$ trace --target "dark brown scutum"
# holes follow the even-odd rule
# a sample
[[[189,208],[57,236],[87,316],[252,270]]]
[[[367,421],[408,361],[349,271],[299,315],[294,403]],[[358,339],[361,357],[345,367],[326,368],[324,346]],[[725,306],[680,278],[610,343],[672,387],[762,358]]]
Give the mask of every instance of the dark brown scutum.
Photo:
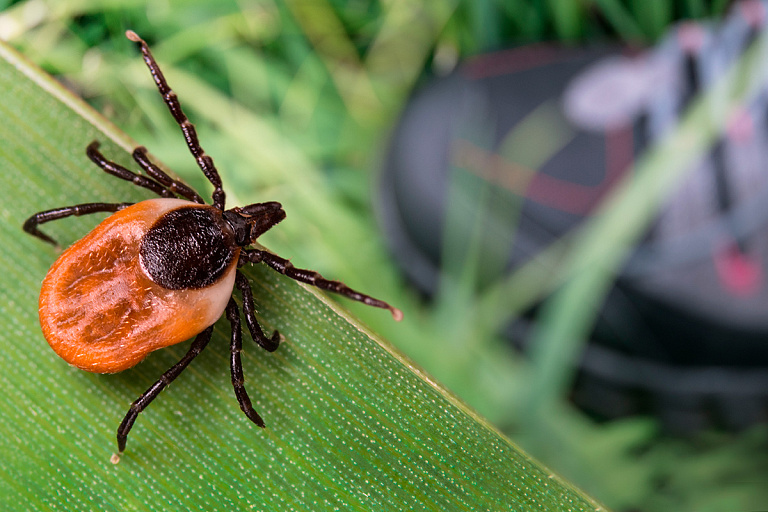
[[[142,266],[152,280],[156,283],[171,290],[199,289],[213,284],[225,273],[233,259],[237,249],[232,231],[216,209],[208,206],[176,209],[164,214],[149,230],[141,241],[140,257]]]

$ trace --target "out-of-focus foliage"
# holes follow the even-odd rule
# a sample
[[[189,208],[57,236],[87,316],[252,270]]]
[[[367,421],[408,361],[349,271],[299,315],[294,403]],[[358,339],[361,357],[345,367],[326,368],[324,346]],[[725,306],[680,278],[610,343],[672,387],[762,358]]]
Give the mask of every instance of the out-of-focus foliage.
[[[496,331],[514,308],[493,308],[494,295],[478,296],[470,281],[459,279],[446,284],[435,299],[426,305],[407,288],[389,259],[372,214],[370,196],[378,157],[390,127],[408,96],[424,77],[449,71],[461,57],[516,44],[545,40],[575,42],[620,39],[634,44],[653,42],[677,19],[719,15],[727,1],[615,0],[524,0],[364,1],[360,0],[186,1],[99,0],[90,2],[28,0],[16,2],[0,14],[0,35],[60,78],[197,188],[205,187],[131,45],[121,35],[129,27],[147,38],[198,128],[207,152],[214,156],[235,203],[281,200],[289,218],[262,243],[303,266],[311,266],[392,301],[408,313],[400,326],[353,304],[352,310],[480,412],[559,471],[617,510],[713,510],[758,508],[768,502],[765,489],[764,428],[737,437],[705,435],[700,439],[668,439],[659,434],[652,419],[636,419],[598,426],[568,406],[564,396],[571,373],[568,359],[554,358],[554,366],[532,366],[512,353]],[[569,305],[600,301],[603,288],[597,286],[551,310],[542,332],[589,324],[592,318],[569,319]],[[543,284],[532,268],[505,281],[518,301],[540,296]],[[532,417],[526,406],[546,397],[531,394],[531,383],[542,383],[547,371],[561,384],[543,390],[554,403]],[[577,237],[552,255],[587,254],[590,249]],[[550,350],[577,354],[579,347],[553,344]],[[616,204],[614,213],[635,206]]]

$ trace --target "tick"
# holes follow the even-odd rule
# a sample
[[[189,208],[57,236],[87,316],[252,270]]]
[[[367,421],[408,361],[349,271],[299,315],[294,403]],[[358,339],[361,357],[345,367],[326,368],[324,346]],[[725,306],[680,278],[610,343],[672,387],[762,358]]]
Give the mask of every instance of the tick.
[[[37,228],[41,224],[66,217],[111,211],[112,215],[62,253],[44,278],[39,301],[39,316],[43,334],[53,350],[69,364],[94,373],[112,373],[131,368],[155,350],[195,338],[185,356],[134,401],[117,430],[118,453],[111,460],[116,463],[125,449],[128,435],[139,414],[204,350],[211,338],[214,323],[224,314],[231,325],[230,360],[231,379],[240,408],[253,423],[264,428],[264,421],[254,409],[245,388],[241,358],[242,333],[239,307],[233,299],[234,287],[240,291],[246,325],[254,341],[267,351],[277,350],[281,337],[277,330],[267,337],[256,319],[252,288],[240,268],[247,264],[262,263],[288,277],[369,305],[389,310],[397,321],[403,317],[401,311],[382,301],[352,290],[341,282],[326,279],[314,271],[296,268],[286,259],[252,246],[257,238],[286,217],[279,202],[267,202],[226,209],[223,185],[213,161],[201,148],[194,126],[187,118],[145,41],[132,31],[125,32],[128,39],[136,43],[166,105],[180,127],[188,147],[206,178],[213,184],[212,205],[207,205],[198,193],[179,180],[174,180],[149,160],[145,147],[137,147],[131,155],[146,175],[135,173],[103,156],[96,141],[87,146],[86,155],[104,172],[149,190],[161,197],[136,203],[86,203],[34,213],[24,224],[24,231],[56,246],[55,240]]]

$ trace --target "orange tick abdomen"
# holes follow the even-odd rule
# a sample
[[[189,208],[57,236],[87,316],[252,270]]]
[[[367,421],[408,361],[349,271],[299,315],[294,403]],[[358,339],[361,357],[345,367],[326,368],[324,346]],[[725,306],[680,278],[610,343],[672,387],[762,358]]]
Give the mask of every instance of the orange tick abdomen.
[[[46,339],[56,353],[70,364],[91,372],[112,373],[132,367],[152,351],[187,340],[214,323],[222,315],[234,284],[237,256],[232,261],[224,276],[211,285],[200,289],[170,290],[153,282],[141,266],[139,254],[142,240],[154,223],[167,212],[180,208],[201,206],[178,199],[154,199],[135,204],[110,216],[86,236],[67,249],[52,266],[43,282],[39,304],[40,323]]]

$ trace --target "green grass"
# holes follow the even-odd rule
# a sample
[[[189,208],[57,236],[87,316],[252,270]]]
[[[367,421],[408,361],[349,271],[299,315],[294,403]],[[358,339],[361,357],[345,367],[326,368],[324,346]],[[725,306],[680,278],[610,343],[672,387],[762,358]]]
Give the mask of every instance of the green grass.
[[[93,375],[68,366],[54,355],[40,334],[36,312],[36,297],[42,277],[57,251],[20,231],[24,219],[36,210],[99,199],[108,202],[139,200],[149,195],[96,170],[82,152],[88,140],[101,140],[105,154],[128,165],[131,142],[102,118],[4,45],[0,45],[0,88],[8,93],[0,108],[2,150],[0,248],[0,314],[6,327],[0,335],[0,384],[4,390],[0,398],[0,505],[3,510],[384,510],[551,510],[596,511],[604,509],[516,448],[511,442],[327,297],[260,266],[246,270],[259,304],[259,318],[268,329],[279,328],[286,339],[278,351],[269,355],[248,343],[244,359],[252,398],[269,426],[265,431],[251,424],[239,411],[228,378],[227,326],[218,323],[210,348],[140,416],[119,465],[110,463],[116,428],[129,403],[185,353],[182,346],[155,353],[134,368],[116,375]],[[67,219],[47,228],[66,245],[96,221],[92,217]]]
[[[149,7],[143,0],[88,2],[19,2],[0,15],[0,34],[47,70],[66,79],[68,85],[198,189],[207,190],[134,49],[121,34],[128,27],[147,38],[224,177],[231,204],[279,199],[289,217],[261,242],[298,265],[313,268],[394,303],[406,312],[406,320],[397,325],[384,313],[344,302],[374,332],[382,335],[482,415],[549,465],[616,510],[745,510],[765,508],[768,498],[761,484],[768,470],[761,454],[767,435],[761,427],[742,435],[707,433],[689,440],[661,436],[653,419],[636,418],[599,426],[570,407],[564,399],[572,374],[569,363],[594,319],[591,305],[599,302],[631,237],[610,245],[618,219],[630,212],[638,224],[621,235],[635,236],[671,184],[662,170],[685,168],[664,146],[637,168],[654,192],[646,195],[630,183],[605,207],[595,223],[547,253],[563,270],[557,275],[543,275],[531,265],[481,294],[475,292],[472,270],[457,262],[458,281],[445,284],[435,301],[425,305],[402,283],[378,233],[370,202],[378,159],[390,127],[411,90],[427,73],[449,68],[456,57],[523,42],[557,39],[570,42],[615,39],[647,43],[661,36],[674,18],[708,16],[721,12],[726,2],[598,0],[587,2],[518,0],[395,2],[336,1],[212,2],[174,0]],[[80,429],[75,455],[59,454],[52,467],[68,475],[66,465],[110,453],[112,432],[127,403],[182,351],[173,349],[109,384],[108,378],[71,371],[55,385],[44,373],[56,363],[33,328],[34,295],[22,300],[12,296],[0,306],[11,319],[8,340],[36,338],[35,359],[19,354],[24,369],[41,357],[51,365],[31,374],[60,392],[41,409],[69,410],[95,387],[100,406],[95,419],[82,412],[74,421],[35,410],[59,429]],[[182,446],[191,438],[197,447],[223,431],[224,451],[234,450],[252,433],[230,395],[223,356],[210,355],[188,379],[199,380],[189,392],[182,383],[159,400],[184,405],[196,392],[215,395],[179,418],[154,404],[134,433],[135,451],[153,450],[153,434],[159,434],[162,458],[169,442]],[[55,144],[61,158],[78,164],[84,184],[59,176],[52,191],[44,178],[31,176],[25,208],[32,210],[116,193],[110,180],[96,180],[81,153],[88,137]],[[535,364],[520,360],[496,334],[515,311],[519,311],[555,290],[560,290],[546,307]],[[32,240],[20,239],[21,249],[7,258],[34,258],[25,272],[16,263],[8,277],[32,291],[53,257]],[[285,377],[272,387],[253,390],[268,421],[273,408],[282,422],[283,399],[292,398],[304,412],[314,406],[296,390],[285,391]],[[247,360],[255,380],[261,371],[279,373],[290,358],[303,359],[292,344],[284,355],[258,355]],[[298,312],[272,307],[261,312],[276,327],[294,325],[301,340],[314,338],[293,317]],[[34,413],[21,410],[7,428],[9,433],[38,426]],[[81,219],[63,222],[62,234],[72,241],[92,224]],[[253,275],[276,285],[261,292],[286,301],[280,279],[258,273]],[[184,420],[204,415],[211,425],[202,437]],[[223,493],[211,483],[192,494],[205,501]],[[608,262],[601,273],[578,273],[586,262]],[[4,387],[14,390],[22,376],[8,374]],[[2,210],[9,230],[18,223],[5,205]],[[693,138],[703,144],[710,133],[693,128]],[[180,482],[198,478],[198,472],[186,469]],[[287,447],[270,437],[268,452]],[[168,483],[150,487],[159,494],[169,494]],[[155,462],[143,471],[168,471]],[[272,475],[276,463],[259,459]],[[39,396],[26,383],[23,396]],[[301,453],[295,450],[283,460],[299,460]],[[290,468],[280,478],[298,480]],[[309,456],[326,469],[323,455]],[[204,446],[204,458],[220,461]],[[43,138],[34,141],[43,149],[51,144]],[[59,434],[46,427],[42,439]],[[84,482],[72,484],[85,497]],[[28,443],[25,455],[40,453]],[[125,186],[118,199],[135,192]],[[249,445],[247,454],[265,455]],[[322,332],[318,343],[332,343]],[[158,426],[170,422],[177,431]]]

